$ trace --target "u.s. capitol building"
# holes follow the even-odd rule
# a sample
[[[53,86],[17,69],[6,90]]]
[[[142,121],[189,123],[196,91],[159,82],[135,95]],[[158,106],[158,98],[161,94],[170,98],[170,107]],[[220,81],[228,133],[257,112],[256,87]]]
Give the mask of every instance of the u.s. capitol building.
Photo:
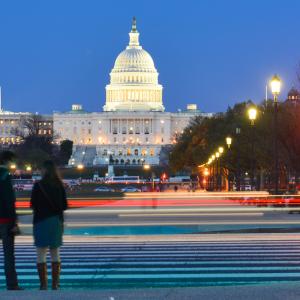
[[[163,103],[163,88],[158,79],[158,74],[152,58],[148,52],[143,49],[139,42],[139,35],[134,18],[129,36],[129,45],[117,57],[113,68],[110,74],[110,83],[106,87],[106,101],[102,112],[85,112],[80,104],[74,104],[71,111],[63,113],[54,113],[53,118],[54,131],[58,137],[58,141],[68,139],[74,141],[73,152],[69,165],[76,165],[80,164],[89,165],[102,165],[106,164],[127,165],[149,164],[156,165],[160,163],[160,154],[162,146],[173,144],[192,118],[199,114],[208,115],[200,112],[195,104],[188,105],[187,109],[176,113],[166,112]]]

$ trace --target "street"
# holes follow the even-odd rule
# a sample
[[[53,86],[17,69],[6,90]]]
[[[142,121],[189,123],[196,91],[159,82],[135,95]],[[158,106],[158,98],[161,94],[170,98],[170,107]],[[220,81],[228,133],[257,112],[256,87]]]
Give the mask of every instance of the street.
[[[94,228],[94,234],[104,234],[100,229],[95,231],[95,227],[110,228],[111,235],[126,234],[142,234],[147,226],[156,226],[157,231],[150,234],[159,234],[160,227],[167,226],[173,226],[173,231],[162,233],[189,233],[212,232],[229,232],[259,230],[271,231],[297,231],[300,227],[299,208],[294,207],[267,205],[261,206],[253,205],[253,201],[273,201],[274,198],[263,193],[250,192],[246,193],[200,193],[134,193],[125,195],[123,199],[75,200],[80,203],[80,208],[72,208],[66,212],[66,228]],[[31,226],[31,215],[20,217],[21,224],[26,233]],[[252,205],[246,205],[242,202],[246,199]],[[115,234],[112,228],[116,228]],[[92,234],[85,230],[86,234]]]

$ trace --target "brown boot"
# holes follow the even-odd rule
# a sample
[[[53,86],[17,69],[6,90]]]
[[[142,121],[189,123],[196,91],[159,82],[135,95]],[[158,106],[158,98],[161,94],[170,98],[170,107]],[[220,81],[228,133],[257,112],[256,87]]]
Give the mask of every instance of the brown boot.
[[[56,290],[59,289],[59,281],[60,277],[61,263],[59,262],[52,262],[52,290]]]
[[[38,275],[39,273],[40,285],[40,290],[47,290],[48,286],[47,269],[47,264],[45,263],[38,263],[37,265]]]

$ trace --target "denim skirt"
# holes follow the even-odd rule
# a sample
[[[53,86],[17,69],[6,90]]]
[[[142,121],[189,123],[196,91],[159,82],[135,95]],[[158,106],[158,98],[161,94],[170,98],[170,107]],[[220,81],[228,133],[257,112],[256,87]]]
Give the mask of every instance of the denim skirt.
[[[63,223],[59,217],[60,216],[52,216],[38,222],[34,224],[33,229],[34,242],[36,247],[44,247],[57,248],[61,246],[62,245],[63,227]]]

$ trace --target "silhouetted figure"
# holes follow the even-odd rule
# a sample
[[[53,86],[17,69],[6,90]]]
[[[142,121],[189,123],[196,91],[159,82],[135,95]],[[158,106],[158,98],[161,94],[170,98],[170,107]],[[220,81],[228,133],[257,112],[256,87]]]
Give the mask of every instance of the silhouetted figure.
[[[15,262],[14,247],[15,235],[18,231],[17,219],[15,207],[15,199],[16,201],[14,190],[12,185],[11,176],[9,172],[8,167],[15,157],[13,153],[9,151],[3,151],[0,155],[0,236],[2,240],[4,257],[4,267],[6,279],[6,285],[8,290],[21,290],[18,284],[17,273],[16,274]]]
[[[56,167],[52,161],[46,161],[43,166],[42,174],[43,173],[42,179],[34,185],[31,198],[31,206],[33,210],[33,232],[35,245],[37,248],[37,267],[40,280],[40,289],[45,291],[48,287],[47,276],[47,267],[46,258],[48,249],[50,249],[52,264],[52,289],[56,291],[59,287],[59,282],[61,266],[60,257],[60,246],[62,245],[63,227],[64,218],[63,217],[63,213],[67,208],[66,193],[62,182],[57,173]]]

